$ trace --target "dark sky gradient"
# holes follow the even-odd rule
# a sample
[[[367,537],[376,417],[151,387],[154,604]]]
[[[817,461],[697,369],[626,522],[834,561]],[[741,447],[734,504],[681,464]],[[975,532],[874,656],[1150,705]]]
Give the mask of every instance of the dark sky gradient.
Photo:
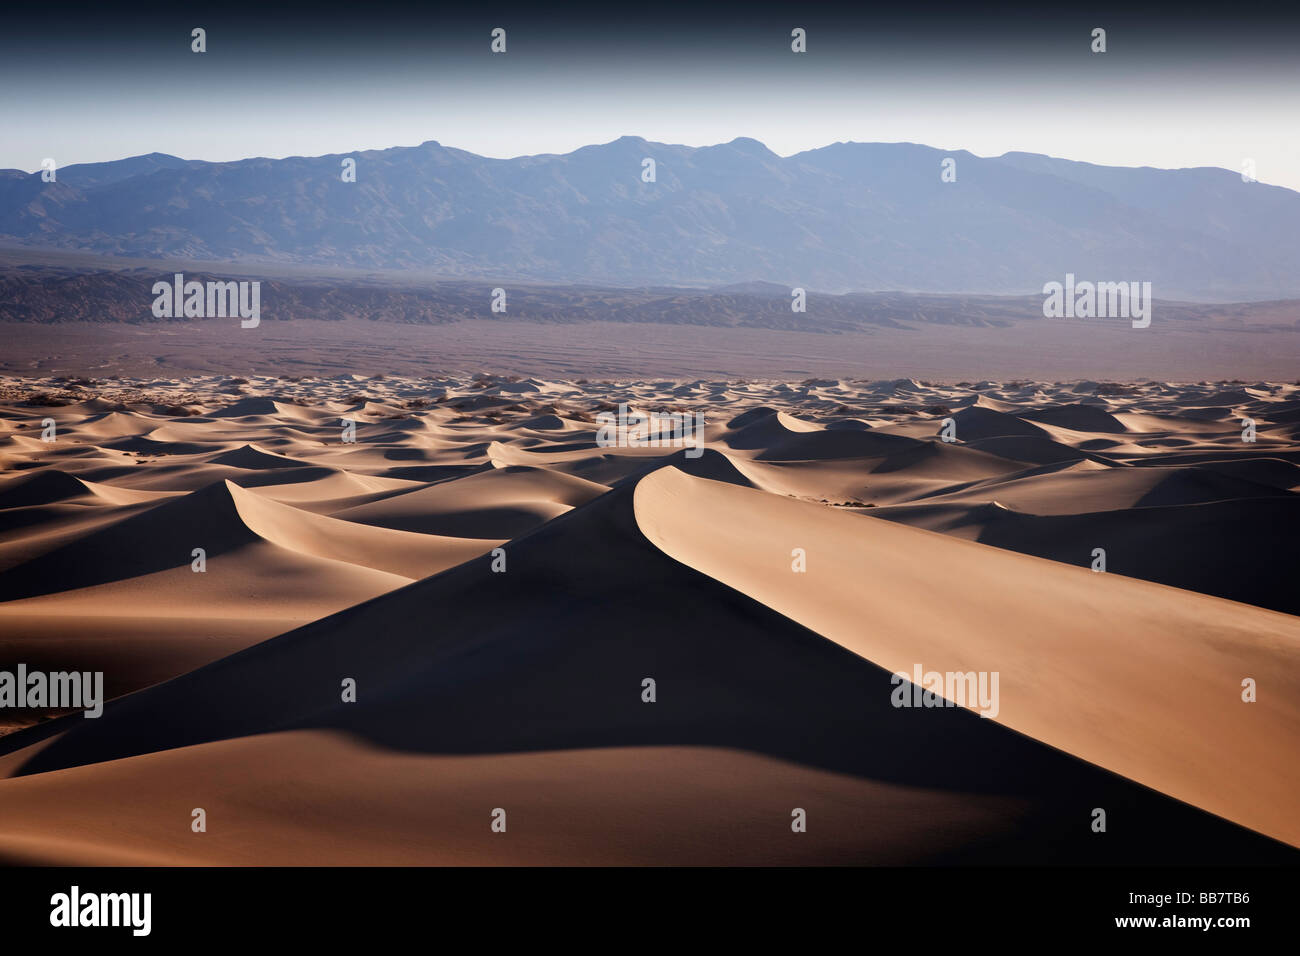
[[[1,166],[35,170],[46,155],[63,165],[158,151],[208,160],[337,152],[437,141],[494,157],[566,150],[628,134],[698,146],[750,135],[784,155],[838,140],[914,141],[989,155],[1020,149],[1116,165],[1216,165],[1236,169],[1251,157],[1261,180],[1300,189],[1300,4],[1193,4],[1169,13],[1123,5],[1021,6],[981,12],[976,6],[927,3],[884,10],[793,3],[695,7],[654,2],[589,5],[489,4],[472,8],[380,4],[135,5],[129,13],[88,6],[30,4],[5,12],[0,47]],[[489,53],[489,30],[506,27],[510,50],[503,57]],[[808,54],[791,54],[788,34],[794,25],[808,29]],[[195,25],[208,30],[208,54],[191,54],[188,34]],[[1092,27],[1108,29],[1108,53],[1089,52]]]

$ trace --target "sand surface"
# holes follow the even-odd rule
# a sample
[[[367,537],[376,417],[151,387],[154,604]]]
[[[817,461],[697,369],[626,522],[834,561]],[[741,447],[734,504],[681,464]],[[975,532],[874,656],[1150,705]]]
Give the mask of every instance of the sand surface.
[[[1146,329],[1133,329],[1122,321],[1011,320],[994,325],[943,324],[926,321],[829,333],[773,328],[589,320],[569,322],[473,319],[426,325],[361,320],[265,319],[257,329],[245,330],[220,320],[133,324],[66,322],[48,325],[0,321],[0,374],[124,376],[147,378],[195,374],[374,374],[470,376],[482,370],[548,379],[721,378],[761,377],[797,381],[811,376],[892,379],[902,376],[937,381],[1045,379],[1152,380],[1245,379],[1295,382],[1300,344],[1300,302],[1250,305],[1245,320],[1225,305],[1221,318],[1179,321],[1162,315]]]
[[[302,375],[0,379],[0,668],[102,670],[110,702],[98,720],[56,711],[0,709],[0,860],[13,863],[170,864],[652,864],[1294,862],[1300,842],[1300,559],[1300,386],[1275,382],[974,382],[947,385],[826,378],[607,380],[452,375],[367,377],[318,371]],[[619,406],[703,415],[703,448],[602,446],[595,416]],[[895,707],[891,671],[998,673],[998,707]],[[191,831],[192,809],[206,810],[207,832]],[[1091,830],[1096,807],[1107,811],[1106,833]],[[491,830],[494,809],[506,810],[506,832]],[[807,832],[791,831],[793,811],[805,811]],[[1243,679],[1256,681],[1256,701],[1242,701]],[[356,681],[356,702],[341,700],[344,680]]]

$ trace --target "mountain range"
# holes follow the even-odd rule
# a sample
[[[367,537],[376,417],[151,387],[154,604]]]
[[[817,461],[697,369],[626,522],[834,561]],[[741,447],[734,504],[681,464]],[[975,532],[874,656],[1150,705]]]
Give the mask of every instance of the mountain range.
[[[449,278],[636,286],[704,287],[760,281],[827,292],[890,290],[939,293],[1034,294],[1068,274],[1097,281],[1150,281],[1158,298],[1231,301],[1300,298],[1300,194],[1216,168],[1168,169],[1107,167],[1017,152],[991,158],[911,144],[839,143],[782,158],[752,138],[698,149],[627,137],[567,153],[493,160],[431,141],[418,146],[323,156],[213,163],[157,154],[59,168],[55,183],[19,170],[0,170],[0,246],[70,250],[134,259],[297,264],[380,270],[418,270]],[[347,158],[355,159],[355,183],[342,177]],[[654,160],[654,182],[642,181],[646,158]],[[956,181],[941,175],[948,158]]]

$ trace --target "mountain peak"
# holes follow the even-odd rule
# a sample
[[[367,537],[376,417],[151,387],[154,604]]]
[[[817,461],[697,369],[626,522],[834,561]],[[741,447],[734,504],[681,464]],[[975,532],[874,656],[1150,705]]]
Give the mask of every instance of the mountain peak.
[[[725,145],[750,154],[775,157],[776,155],[767,146],[757,139],[742,136],[735,138]]]

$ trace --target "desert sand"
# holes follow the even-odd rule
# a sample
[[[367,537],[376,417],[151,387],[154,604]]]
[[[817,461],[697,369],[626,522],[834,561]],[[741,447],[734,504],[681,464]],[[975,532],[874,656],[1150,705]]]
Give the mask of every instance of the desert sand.
[[[1275,382],[947,382],[792,379],[606,379],[301,375],[74,378],[0,376],[0,668],[103,670],[108,703],[98,720],[73,712],[0,709],[0,862],[67,864],[556,864],[1295,863],[1300,842],[1300,560],[1300,386]],[[602,446],[598,418],[625,403],[640,411],[701,413],[703,448]],[[895,707],[891,671],[997,672],[999,706]],[[191,830],[193,809],[206,811],[206,832]]]

